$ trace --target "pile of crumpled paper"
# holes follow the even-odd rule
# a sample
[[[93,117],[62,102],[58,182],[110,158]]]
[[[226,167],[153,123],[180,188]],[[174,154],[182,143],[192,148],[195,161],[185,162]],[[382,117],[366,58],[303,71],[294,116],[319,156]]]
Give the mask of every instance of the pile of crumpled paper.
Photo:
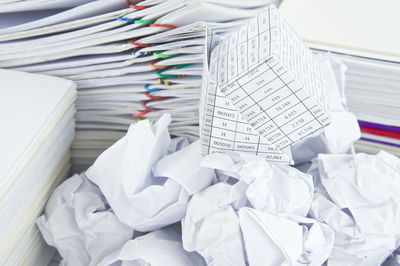
[[[320,265],[327,261],[328,265],[379,265],[395,252],[400,243],[400,159],[385,152],[374,155],[321,154],[313,160],[307,172],[302,172],[291,166],[267,163],[264,159],[252,155],[237,153],[213,154],[204,158],[200,156],[200,142],[190,144],[183,138],[171,139],[168,132],[169,115],[164,115],[155,124],[145,120],[131,125],[128,134],[103,153],[86,172],[69,178],[55,190],[37,224],[47,243],[56,247],[63,260],[63,265],[151,265],[155,266],[204,265]],[[391,262],[397,263],[394,255]]]
[[[185,138],[171,138],[167,128],[172,118],[166,113],[156,123],[145,120],[131,125],[126,135],[98,157],[95,163],[84,173],[70,177],[55,190],[37,224],[46,242],[57,249],[62,259],[61,265],[136,265],[171,266],[212,265],[216,266],[317,265],[400,265],[400,159],[385,152],[376,155],[356,154],[351,152],[352,144],[360,135],[356,120],[346,109],[343,91],[343,64],[331,61],[335,89],[330,89],[329,104],[333,120],[322,135],[313,134],[291,148],[296,167],[267,163],[263,158],[247,154],[231,152],[201,157],[199,141],[189,144]]]

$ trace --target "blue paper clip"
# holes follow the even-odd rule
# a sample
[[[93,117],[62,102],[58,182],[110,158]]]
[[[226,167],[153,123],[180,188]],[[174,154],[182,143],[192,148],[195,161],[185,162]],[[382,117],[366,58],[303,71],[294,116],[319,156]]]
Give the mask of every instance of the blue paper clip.
[[[119,17],[117,18],[116,19],[116,20],[128,22],[135,22],[136,20],[137,19],[132,19],[123,17]]]
[[[140,55],[147,55],[148,53],[149,52],[136,51],[132,51],[132,55],[136,55],[138,53]]]
[[[119,17],[115,19],[121,21],[130,22],[136,24],[141,24],[141,23],[145,24],[149,24],[154,23],[155,20],[149,20],[135,19],[122,17]]]
[[[160,89],[153,89],[149,88],[150,84],[145,84],[144,87],[148,92],[154,92],[162,90]]]

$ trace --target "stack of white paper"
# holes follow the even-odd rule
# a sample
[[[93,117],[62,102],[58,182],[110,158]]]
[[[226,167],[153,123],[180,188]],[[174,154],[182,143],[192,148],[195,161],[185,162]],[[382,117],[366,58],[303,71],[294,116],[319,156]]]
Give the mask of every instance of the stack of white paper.
[[[17,12],[28,11],[45,10],[58,9],[69,8],[77,6],[81,4],[89,2],[89,0],[71,0],[73,1],[67,0],[33,0],[29,1],[17,0],[5,0],[0,3],[0,13]]]
[[[171,112],[173,119],[170,128],[171,134],[178,136],[186,136],[192,139],[198,136],[198,106],[200,93],[205,30],[206,24],[219,34],[242,25],[244,20],[255,16],[259,11],[274,0],[259,0],[248,2],[204,0],[146,0],[129,6],[125,0],[100,0],[86,3],[79,1],[80,5],[57,14],[9,27],[0,27],[0,67],[64,77],[75,81],[78,87],[77,114],[77,138],[73,148],[73,162],[77,165],[87,166],[107,147],[125,132],[131,122],[143,118],[155,119],[165,112]],[[95,139],[87,142],[88,135]]]
[[[7,70],[0,70],[0,78],[2,85],[0,89],[0,123],[2,127],[0,135],[0,162],[0,225],[2,229],[0,233],[0,265],[45,265],[51,258],[53,251],[45,245],[35,225],[36,218],[42,211],[44,205],[53,189],[68,173],[70,165],[69,159],[70,155],[69,149],[74,133],[74,115],[75,111],[73,103],[76,98],[75,84],[71,81],[54,77]]]
[[[344,62],[348,69],[346,91],[349,109],[357,116],[362,133],[362,139],[354,145],[358,151],[374,153],[381,149],[400,155],[400,51],[400,36],[397,32],[400,26],[400,22],[398,18],[399,2],[391,0],[377,1],[332,1],[301,0],[303,1],[285,0],[280,7],[281,12],[299,34],[310,43],[310,46],[321,52],[330,52]]]

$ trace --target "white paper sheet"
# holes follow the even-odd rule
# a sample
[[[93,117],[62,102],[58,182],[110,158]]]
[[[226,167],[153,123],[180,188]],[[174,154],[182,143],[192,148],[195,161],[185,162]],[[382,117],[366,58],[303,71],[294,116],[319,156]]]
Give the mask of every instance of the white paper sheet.
[[[98,264],[100,266],[113,265],[116,263],[120,263],[117,265],[140,265],[163,266],[205,266],[204,260],[197,253],[193,252],[189,253],[184,250],[180,239],[180,235],[171,228],[158,230],[136,238],[125,243],[125,244],[121,249],[106,257]]]
[[[209,185],[214,177],[214,172],[209,169],[205,169],[200,166],[199,143],[194,143],[189,146],[169,155],[171,141],[167,127],[171,120],[170,115],[165,114],[155,123],[151,123],[147,120],[132,124],[128,131],[127,135],[99,156],[95,163],[86,172],[88,178],[98,185],[118,217],[122,222],[139,231],[148,231],[158,229],[181,220],[185,213],[190,194],[194,193]]]
[[[268,265],[272,266],[277,265],[295,265],[299,256],[301,255],[303,247],[303,228],[295,222],[288,219],[273,215],[266,212],[259,211],[249,208],[241,208],[239,211],[239,215],[240,223],[246,248],[249,265],[259,266]]]
[[[335,231],[335,244],[328,261],[328,265],[379,265],[400,245],[400,192],[400,159],[385,152],[381,152],[376,155],[357,154],[353,155],[321,155],[314,161],[310,171],[317,180],[318,188],[313,201],[311,215],[320,221],[325,223]]]
[[[334,238],[333,230],[328,226],[313,219],[306,217],[311,207],[313,192],[312,177],[289,166],[267,163],[263,158],[243,153],[241,154],[232,152],[228,154],[211,154],[202,161],[202,165],[216,170],[217,177],[220,182],[194,194],[188,205],[187,213],[182,222],[182,235],[184,248],[189,251],[197,251],[203,256],[209,265],[298,265],[302,264],[315,265],[321,265],[328,257],[332,250]]]
[[[209,76],[204,79],[203,86],[204,100],[202,111],[204,113],[201,130],[203,149],[203,154],[227,150],[241,150],[256,154],[285,163],[290,162],[290,154],[287,147],[329,124],[328,110],[324,99],[326,92],[325,78],[318,61],[313,57],[312,53],[279,15],[275,7],[270,6],[254,19],[250,20],[247,25],[229,37],[222,40],[210,40],[208,45],[211,52],[209,59],[205,66],[209,71]],[[252,139],[246,136],[251,130],[255,133]],[[260,145],[262,140],[264,146],[272,148],[264,150]],[[244,139],[239,138],[243,135]]]
[[[327,96],[326,100],[331,117],[331,124],[325,127],[324,132],[320,134],[315,133],[308,136],[301,141],[291,146],[292,157],[296,164],[299,164],[310,161],[321,153],[349,153],[352,149],[353,143],[360,138],[360,131],[357,119],[352,113],[348,112],[345,94],[345,75],[346,67],[343,63],[331,56],[320,57],[321,67],[326,72]]]
[[[248,186],[246,192],[247,198],[253,207],[262,211],[285,216],[295,215],[305,217],[310,209],[311,205],[314,187],[312,177],[299,171],[294,168],[276,164],[268,164],[262,157],[258,157],[244,153],[240,154],[212,154],[208,156],[202,161],[202,165],[207,167],[214,168],[245,182]]]
[[[54,25],[73,20],[85,18],[94,16],[105,12],[109,12],[126,7],[126,2],[123,0],[102,0],[94,2],[92,1],[87,1],[88,3],[67,10],[63,12],[58,12],[57,14],[53,14],[45,16],[41,16],[41,18],[37,20],[32,21],[25,23],[23,20],[19,23],[12,27],[0,29],[0,35],[30,30],[43,27],[50,25]],[[24,1],[21,3],[31,5],[32,1],[28,2]],[[15,18],[18,19],[23,19],[21,15]],[[1,8],[1,11],[7,11]],[[24,9],[23,12],[28,10]]]
[[[56,247],[63,259],[63,263],[70,265],[84,266],[89,265],[97,265],[104,256],[108,255],[122,247],[124,243],[132,238],[133,234],[133,230],[126,225],[120,222],[105,200],[98,187],[92,183],[83,175],[74,175],[57,188],[54,192],[46,206],[44,214],[37,219],[37,224],[44,238],[49,245]]]
[[[230,265],[234,266],[245,265],[245,256],[242,242],[238,216],[232,206],[244,195],[246,186],[239,184],[235,187],[222,183],[218,183],[194,195],[189,203],[186,215],[182,221],[182,237],[184,249],[190,252],[196,251],[202,255],[208,265]]]

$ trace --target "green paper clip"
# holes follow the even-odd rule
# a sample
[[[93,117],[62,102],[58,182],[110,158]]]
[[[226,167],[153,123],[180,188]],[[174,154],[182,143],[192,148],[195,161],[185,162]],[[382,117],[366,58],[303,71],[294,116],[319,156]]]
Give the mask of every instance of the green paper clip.
[[[153,56],[157,57],[158,58],[165,59],[173,57],[179,55],[177,54],[163,54],[160,52],[156,52],[158,51],[154,52],[153,51]]]

